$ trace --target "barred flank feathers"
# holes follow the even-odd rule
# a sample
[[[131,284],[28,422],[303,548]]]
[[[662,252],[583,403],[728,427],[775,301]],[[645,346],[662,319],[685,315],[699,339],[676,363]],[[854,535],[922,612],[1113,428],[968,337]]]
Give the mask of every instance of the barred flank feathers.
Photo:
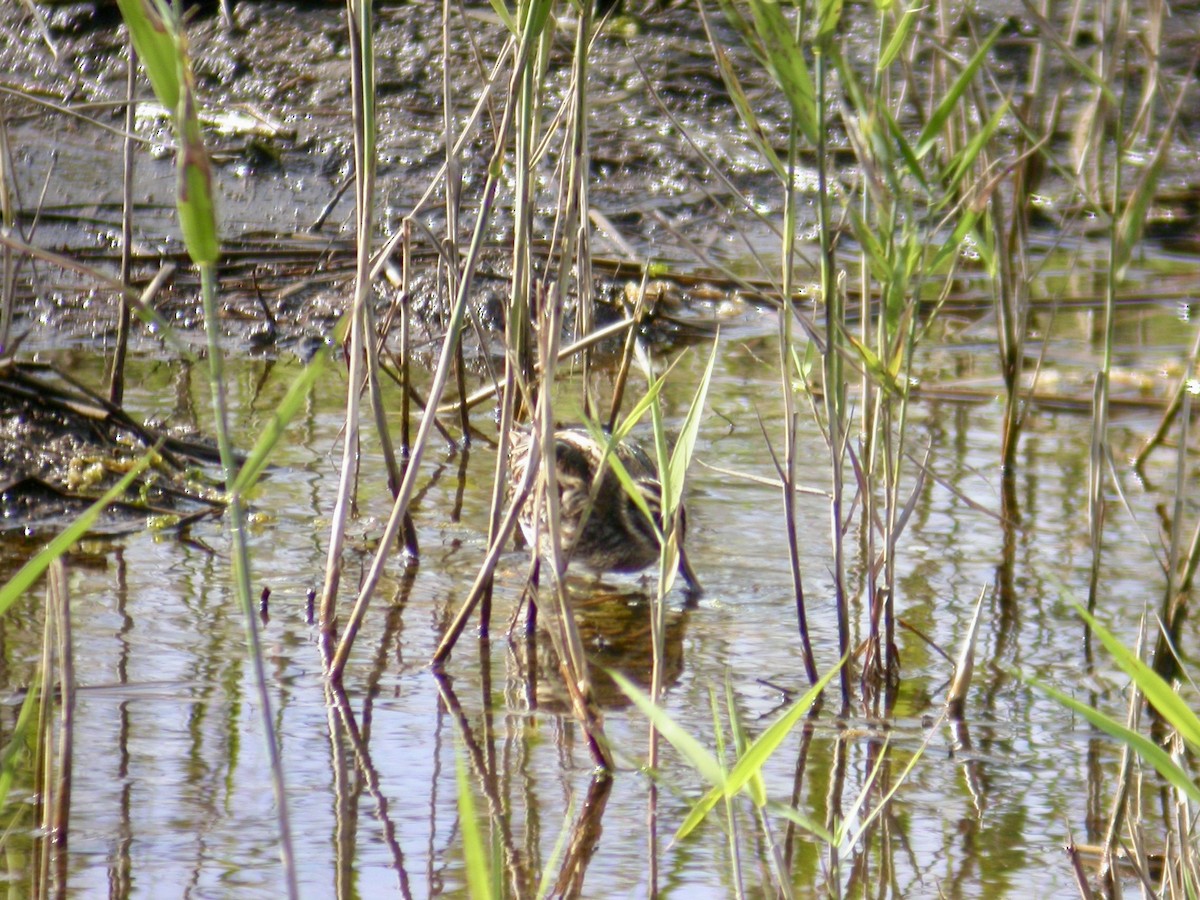
[[[653,463],[641,447],[629,440],[617,444],[613,451],[641,492],[656,521],[652,524],[626,494],[615,474],[606,465],[591,502],[593,484],[604,448],[583,430],[563,429],[556,432],[556,477],[560,500],[562,539],[564,547],[572,559],[596,571],[637,572],[658,560],[661,498],[661,489]],[[514,435],[510,466],[510,484],[518,484],[523,479],[528,458],[530,435],[522,430]],[[538,534],[540,553],[549,554],[544,521],[535,522],[534,498],[530,498],[522,511],[520,523],[527,540],[532,544]]]

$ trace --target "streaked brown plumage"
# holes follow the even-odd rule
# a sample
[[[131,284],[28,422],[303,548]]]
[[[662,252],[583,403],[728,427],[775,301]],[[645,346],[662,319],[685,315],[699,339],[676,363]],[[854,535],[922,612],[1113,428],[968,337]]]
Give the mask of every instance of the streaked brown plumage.
[[[590,512],[584,520],[596,471],[605,447],[582,429],[568,428],[555,431],[556,479],[560,500],[560,535],[563,548],[569,550],[572,559],[596,571],[638,572],[659,559],[659,542],[653,526],[623,488],[611,465],[605,466]],[[630,438],[615,445],[613,452],[639,489],[657,523],[661,507],[661,488],[654,463],[644,449]],[[516,487],[524,478],[529,452],[529,433],[516,433],[509,463],[510,484]],[[520,525],[528,541],[533,543],[535,530],[540,533],[539,552],[548,558],[550,545],[544,522],[536,529],[534,518],[534,497],[530,496],[520,514]],[[691,590],[699,590],[699,584],[684,552],[685,516],[680,514],[680,572]]]

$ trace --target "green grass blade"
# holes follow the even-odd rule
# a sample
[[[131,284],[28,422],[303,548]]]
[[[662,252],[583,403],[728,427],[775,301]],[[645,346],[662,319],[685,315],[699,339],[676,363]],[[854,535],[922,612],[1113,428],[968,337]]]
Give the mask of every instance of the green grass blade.
[[[902,14],[901,18],[879,58],[875,71],[882,72],[889,68],[896,59],[912,31],[913,27],[916,23],[920,14],[924,11],[924,7],[914,4]]]
[[[6,809],[8,804],[8,795],[16,779],[18,760],[25,749],[27,733],[37,707],[40,682],[40,669],[37,669],[26,690],[26,695],[24,699],[10,739],[0,752],[0,809]]]
[[[489,0],[492,7],[508,31],[515,36],[519,34],[516,22],[504,1],[505,0]]]
[[[329,358],[329,352],[319,352],[292,383],[283,399],[276,408],[253,448],[243,464],[234,483],[233,491],[243,495],[256,483],[288,425],[301,410],[314,384],[326,368]]]
[[[737,708],[731,682],[727,675],[726,682],[726,705],[736,750],[739,757],[747,751],[751,744],[751,740],[746,732]],[[765,786],[760,772],[755,772],[747,783],[747,790],[755,807],[762,807],[767,801]]]
[[[677,842],[683,840],[703,822],[711,811],[726,795],[721,787],[713,787],[702,796],[700,800],[695,803],[671,840]]]
[[[197,265],[215,265],[219,259],[220,253],[213,188],[211,163],[200,132],[200,126],[196,111],[194,93],[189,76],[185,82],[178,127],[181,144],[178,154],[178,176],[177,207],[181,232],[189,254]]]
[[[763,68],[767,68],[767,62],[763,48],[754,27],[743,14],[739,5],[731,0],[717,0],[725,18],[730,26],[738,33],[746,47],[751,51],[757,61]]]
[[[0,590],[0,615],[4,614],[21,595],[36,582],[53,561],[67,551],[71,546],[85,535],[100,515],[111,503],[124,494],[129,487],[158,456],[157,448],[152,448],[109,490],[75,519],[70,526],[54,538],[19,570]]]
[[[930,193],[932,189],[927,179],[916,152],[905,135],[899,124],[886,108],[880,107],[877,112],[880,117],[884,122],[890,136],[905,165],[905,169],[919,184],[926,193]]]
[[[731,796],[741,790],[751,777],[761,772],[762,768],[803,715],[809,711],[827,685],[844,663],[844,659],[831,669],[755,740],[727,775],[725,787],[727,796]]]
[[[572,831],[571,826],[575,813],[575,803],[573,799],[568,799],[567,809],[564,815],[563,822],[554,846],[543,864],[535,897],[539,900],[548,897],[555,886],[555,876],[566,849],[570,841]]]
[[[172,13],[162,14],[158,6],[150,0],[117,0],[118,7],[125,22],[138,57],[148,76],[156,96],[167,110],[174,114],[178,108],[180,93],[180,82],[177,41],[175,35],[177,26]]]
[[[957,154],[950,167],[948,176],[945,180],[945,193],[943,202],[934,207],[935,211],[957,197],[957,187],[978,156],[995,132],[1009,108],[1009,101],[1003,101],[984,126],[978,130],[961,152]]]
[[[830,42],[835,35],[841,16],[843,8],[843,0],[820,0],[817,17],[818,22],[815,43],[817,47],[823,50]]]
[[[680,726],[661,708],[652,702],[646,694],[619,672],[609,670],[609,674],[623,694],[650,720],[657,730],[710,785],[723,787],[725,780],[725,772],[718,759]]]
[[[1048,39],[1054,46],[1058,53],[1058,59],[1065,62],[1093,86],[1101,92],[1106,102],[1117,107],[1121,102],[1103,75],[1080,56],[1077,48],[1064,37],[1060,28],[1041,15],[1033,3],[1023,3],[1023,13],[1039,29],[1039,36]]]
[[[953,232],[941,246],[937,248],[929,265],[929,273],[942,274],[943,267],[950,259],[958,254],[964,241],[973,234],[978,218],[978,212],[968,209],[963,212],[959,219]]]
[[[670,482],[670,462],[668,458],[668,444],[662,412],[661,403],[657,402],[651,406],[651,413],[656,455],[656,466],[659,473],[660,493],[660,514],[661,526],[656,525],[656,532],[659,536],[660,544],[659,563],[661,596],[672,589],[678,570],[680,553],[679,533],[668,524],[673,521],[676,509],[682,495],[682,486],[678,494],[672,493]]]
[[[531,42],[538,36],[542,35],[545,30],[553,4],[553,0],[532,0],[528,7],[528,12],[524,27],[523,41]]]
[[[666,380],[683,356],[678,356],[659,377],[651,382],[646,392],[634,405],[630,412],[616,426],[609,436],[594,422],[588,421],[584,423],[591,437],[605,448],[598,469],[608,464],[628,496],[653,526],[660,541],[663,537],[661,528],[647,504],[644,496],[638,488],[617,456],[612,453],[613,446],[626,438],[648,410],[654,408]]]
[[[793,35],[793,28],[783,13],[778,0],[748,0],[756,32],[764,53],[767,67],[789,103],[798,126],[809,144],[816,145],[818,122],[815,88],[802,49]]]
[[[739,80],[724,49],[710,36],[710,42],[728,97],[733,103],[751,141],[779,179],[783,181],[786,177],[786,170],[771,142]]]
[[[628,436],[634,427],[643,417],[656,401],[669,375],[683,358],[682,354],[675,358],[662,374],[650,383],[645,393],[634,405],[629,412],[616,426],[613,430],[613,436],[619,441]]]
[[[1200,720],[1176,691],[1149,666],[1104,627],[1078,603],[1072,603],[1092,631],[1101,641],[1122,670],[1129,676],[1148,701],[1171,727],[1175,729],[1188,744],[1193,751],[1200,750]]]
[[[195,96],[194,78],[185,35],[174,12],[164,3],[153,3],[148,0],[120,0],[119,5],[134,44],[158,99],[172,115],[179,147],[177,153],[177,207],[181,231],[190,256],[197,265],[215,264],[220,256],[210,160],[202,138]]]
[[[791,807],[780,804],[773,803],[768,806],[770,811],[781,817],[789,820],[814,836],[827,845],[833,846],[838,843],[837,838],[820,823],[815,821],[805,814]]]
[[[940,138],[953,111],[1005,26],[1002,24],[994,29],[977,50],[936,108],[919,136],[915,152],[918,159],[926,155]]]
[[[877,354],[864,344],[854,335],[844,331],[844,336],[856,353],[864,369],[878,386],[896,397],[902,397],[907,393],[905,384],[899,380],[889,366],[884,363]]]
[[[1200,802],[1200,789],[1192,780],[1189,773],[1178,767],[1165,750],[1153,741],[1087,705],[1031,677],[1029,681],[1064,706],[1079,714],[1095,727],[1115,738],[1132,749],[1144,760],[1149,763],[1174,787],[1185,794],[1194,802]]]
[[[866,816],[857,818],[857,827],[855,831],[844,836],[847,846],[856,846],[865,834],[869,833],[872,823],[889,804],[918,763],[938,729],[935,727],[928,730],[927,737],[913,754],[899,776],[892,779],[888,789]],[[878,756],[878,761],[863,789],[863,799],[866,800],[867,786],[877,782],[876,777],[885,758],[882,752]],[[847,815],[847,821],[852,821],[853,817]]]
[[[834,667],[757,738],[739,758],[734,767],[725,775],[723,784],[716,784],[695,804],[675,834],[674,840],[681,840],[697,827],[720,800],[730,798],[760,777],[763,766],[794,727],[799,718],[806,714],[844,662],[844,660]],[[752,799],[757,791],[751,790]]]
[[[853,232],[866,258],[872,276],[881,283],[889,280],[891,273],[891,260],[888,251],[880,240],[875,228],[864,219],[861,209],[851,204],[847,209]]]
[[[1158,143],[1152,159],[1142,175],[1118,219],[1115,247],[1116,258],[1114,268],[1118,279],[1123,279],[1134,250],[1141,239],[1150,205],[1154,201],[1156,187],[1167,158],[1173,128],[1168,127]]]
[[[664,499],[664,509],[674,511],[682,500],[686,474],[691,463],[718,352],[719,334],[715,338],[705,370],[690,405],[681,430],[670,457],[667,476],[663,485]]]
[[[642,514],[653,526],[660,542],[663,535],[654,515],[648,505],[642,490],[638,487],[617,455],[612,452],[617,442],[621,439],[616,432],[607,436],[598,425],[591,421],[584,421],[592,439],[604,447],[601,460],[597,466],[597,472],[601,471],[605,465],[613,472],[626,494]]]
[[[463,853],[469,897],[473,900],[486,900],[494,896],[488,858],[484,851],[484,843],[481,835],[473,797],[461,751],[456,749],[457,795],[460,831],[462,837]]]

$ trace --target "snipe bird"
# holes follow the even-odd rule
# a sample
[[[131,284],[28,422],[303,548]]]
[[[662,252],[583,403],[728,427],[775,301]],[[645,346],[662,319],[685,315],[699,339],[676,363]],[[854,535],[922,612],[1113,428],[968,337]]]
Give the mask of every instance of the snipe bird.
[[[604,445],[583,429],[566,428],[555,431],[556,479],[560,502],[560,535],[562,547],[571,552],[571,558],[598,572],[639,572],[658,560],[661,547],[655,529],[627,493],[609,463],[605,465],[587,516],[592,485],[604,454]],[[655,465],[644,449],[632,438],[617,443],[612,451],[637,487],[661,530],[661,487]],[[534,498],[531,494],[520,514],[520,524],[527,541],[532,544],[537,531],[541,556],[550,557],[550,539],[543,519],[539,528],[534,519]],[[528,460],[531,436],[527,431],[516,433],[509,463],[510,485],[514,487],[524,480]],[[701,587],[683,549],[683,541],[686,531],[686,518],[682,511],[679,520],[680,573],[690,590],[697,592]]]

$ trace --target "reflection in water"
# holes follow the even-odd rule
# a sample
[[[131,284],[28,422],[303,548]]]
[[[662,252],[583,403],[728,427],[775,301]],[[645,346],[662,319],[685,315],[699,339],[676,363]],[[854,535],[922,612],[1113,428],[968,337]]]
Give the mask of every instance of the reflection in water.
[[[339,687],[326,680],[327,702],[330,714],[330,736],[337,829],[334,870],[336,874],[337,894],[338,898],[353,896],[359,827],[358,802],[361,786],[365,786],[374,805],[373,816],[382,825],[384,843],[390,853],[400,895],[408,899],[412,896],[403,851],[396,839],[396,827],[389,814],[388,799],[381,789],[378,772],[372,761],[369,743],[369,729],[361,729],[345,692]],[[369,697],[365,702],[363,719],[369,723]]]
[[[572,578],[567,581],[578,626],[589,662],[594,697],[603,710],[625,709],[630,702],[616,686],[610,674],[618,671],[644,690],[649,690],[653,649],[650,616],[651,597],[642,588],[619,590],[603,587],[590,578]],[[535,634],[530,641],[515,641],[512,646],[517,664],[534,690],[531,708],[565,715],[571,707],[559,676],[560,666],[552,644],[543,634],[539,640]],[[669,611],[666,620],[663,666],[665,688],[676,684],[684,668],[683,646],[688,609]]]
[[[895,589],[902,681],[894,695],[838,721],[824,709],[787,738],[763,772],[766,795],[795,805],[812,822],[856,828],[883,800],[928,737],[930,746],[856,844],[829,851],[797,822],[776,819],[765,833],[753,808],[734,804],[737,867],[715,821],[681,843],[669,839],[707,784],[675,751],[664,745],[657,767],[658,888],[682,897],[757,893],[770,881],[757,867],[770,846],[801,897],[868,883],[880,895],[1024,896],[1073,890],[1073,877],[1059,851],[1068,822],[1101,844],[1110,807],[1117,752],[1011,675],[1013,668],[1070,686],[1085,668],[1080,626],[1061,594],[1086,587],[1086,421],[1065,414],[1031,414],[1016,471],[1007,479],[995,469],[998,438],[993,409],[941,402],[915,405],[913,423],[937,449],[900,544]],[[454,656],[436,678],[425,668],[463,601],[485,551],[493,454],[480,441],[468,460],[449,452],[424,466],[416,517],[424,553],[419,567],[391,564],[350,657],[343,694],[327,689],[307,598],[322,569],[343,386],[332,379],[311,401],[301,439],[287,445],[258,498],[249,532],[257,587],[271,587],[271,618],[264,628],[305,894],[353,896],[462,894],[464,878],[453,759],[461,752],[495,838],[509,891],[533,891],[544,877],[562,896],[622,896],[648,893],[647,777],[634,770],[646,757],[648,727],[603,672],[614,669],[647,686],[650,669],[649,602],[637,580],[569,578],[609,736],[621,762],[612,780],[596,779],[578,726],[566,710],[559,668],[544,631],[494,628],[489,638],[465,629]],[[187,540],[138,533],[69,561],[77,683],[69,842],[61,877],[72,894],[128,896],[150,881],[157,893],[275,897],[280,887],[272,803],[244,659],[242,625],[228,586],[228,547],[220,522],[198,522]],[[770,349],[731,340],[710,394],[722,427],[702,430],[697,453],[725,471],[696,467],[689,494],[689,545],[707,593],[691,608],[675,591],[666,610],[665,703],[668,714],[711,751],[716,747],[710,693],[728,683],[744,729],[757,736],[806,682],[795,626],[794,594],[774,486],[729,475],[775,476],[751,405],[753,360]],[[810,633],[821,672],[836,659],[836,625],[827,575],[827,500],[800,493],[797,506]],[[1162,596],[1143,574],[1156,564],[1134,521],[1113,515],[1105,576],[1128,606],[1105,611],[1125,637],[1134,634],[1140,602]],[[43,639],[42,601],[31,598],[4,619],[2,671],[10,692],[25,687]],[[956,733],[934,724],[978,593],[988,584],[971,695]],[[362,496],[357,532],[343,566],[344,593],[352,593],[391,501],[383,490]],[[496,622],[518,623],[529,553],[506,548],[498,555],[493,600]],[[824,484],[823,438],[814,430],[800,433],[798,481],[809,487]],[[268,415],[294,372],[279,362],[268,379],[244,378],[260,416]],[[1107,663],[1098,655],[1086,698],[1123,716],[1123,698],[1104,688]],[[1134,514],[1153,520],[1157,491],[1128,492]],[[15,540],[0,548],[0,565],[10,573],[31,548]],[[176,403],[185,409],[203,385],[180,377]],[[133,379],[128,402],[153,405],[157,392]],[[33,887],[38,847],[13,843],[29,855],[21,889]],[[667,388],[668,417],[686,405]],[[1149,459],[1149,483],[1170,483]],[[685,357],[677,371],[686,386],[693,361]],[[864,633],[870,604],[857,607]]]
[[[613,783],[612,776],[599,772],[591,780],[581,807],[572,826],[569,840],[557,878],[554,883],[553,896],[574,898],[583,896],[584,876],[597,849],[603,832],[602,822],[607,802]]]

